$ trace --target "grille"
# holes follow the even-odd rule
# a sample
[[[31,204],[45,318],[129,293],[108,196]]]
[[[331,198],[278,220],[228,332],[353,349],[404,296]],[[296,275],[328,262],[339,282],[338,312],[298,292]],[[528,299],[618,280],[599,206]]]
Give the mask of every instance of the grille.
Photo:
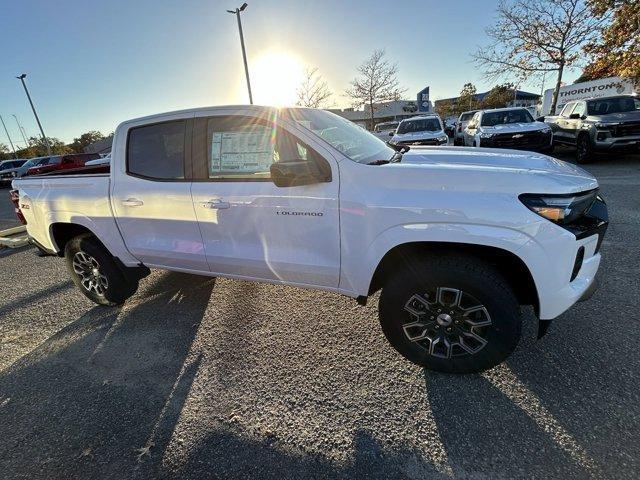
[[[410,145],[420,146],[439,145],[439,142],[435,139],[424,139],[426,140],[404,141],[400,141],[396,143],[399,145],[405,145],[412,146]]]
[[[524,132],[522,133],[518,133],[498,134],[491,138],[492,142],[495,147],[520,148],[534,147],[549,143],[549,138],[548,134],[543,134],[539,132]]]
[[[622,137],[627,136],[640,135],[640,122],[635,123],[631,123],[619,125],[614,129],[613,136],[616,137]]]

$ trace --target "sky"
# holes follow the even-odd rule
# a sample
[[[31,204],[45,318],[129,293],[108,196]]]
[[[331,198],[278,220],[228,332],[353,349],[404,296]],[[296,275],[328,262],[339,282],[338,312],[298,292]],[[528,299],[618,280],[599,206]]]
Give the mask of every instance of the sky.
[[[26,81],[47,136],[56,137],[66,142],[91,129],[110,134],[121,121],[154,113],[201,106],[248,103],[236,18],[225,12],[243,3],[223,0],[0,0],[0,34],[3,46],[0,64],[0,111],[16,147],[23,144],[13,113],[17,116],[29,136],[37,135],[37,125],[17,75],[27,73]],[[356,74],[356,68],[376,49],[385,48],[388,59],[398,65],[400,84],[407,89],[405,97],[412,100],[423,87],[430,86],[431,100],[456,96],[465,82],[473,82],[481,92],[493,86],[472,63],[471,54],[488,40],[483,30],[492,23],[497,0],[426,0],[362,1],[248,0],[249,7],[241,13],[255,104],[291,103],[305,67],[317,67],[333,92],[334,107],[351,106],[344,92]],[[523,90],[540,92],[540,81],[520,86]],[[572,82],[579,74],[570,71],[564,78]],[[0,130],[0,143],[8,143],[4,131]],[[547,77],[546,88],[553,86]]]

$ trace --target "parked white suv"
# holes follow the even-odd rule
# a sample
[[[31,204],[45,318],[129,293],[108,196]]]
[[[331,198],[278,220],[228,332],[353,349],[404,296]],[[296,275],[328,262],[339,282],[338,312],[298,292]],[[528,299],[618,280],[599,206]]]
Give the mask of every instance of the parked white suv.
[[[321,110],[234,106],[179,111],[126,121],[114,133],[110,174],[95,174],[95,169],[28,177],[12,181],[31,239],[43,250],[65,257],[70,275],[81,292],[98,305],[119,305],[136,292],[138,281],[154,268],[291,285],[340,293],[363,303],[380,288],[379,315],[382,329],[392,346],[409,360],[437,371],[468,372],[488,369],[505,359],[519,342],[522,320],[521,305],[532,305],[541,320],[553,319],[593,291],[601,257],[599,250],[607,224],[607,208],[598,194],[598,182],[582,168],[540,155],[509,151],[481,151],[452,147],[399,147],[397,151],[350,121]],[[309,309],[323,309],[322,304],[309,304]]]
[[[444,130],[444,127],[439,116],[434,114],[427,114],[406,119],[401,121],[395,133],[389,143],[400,146],[406,145],[410,146],[431,145],[446,145],[448,142],[448,137]]]
[[[455,126],[454,135],[454,146],[465,145],[464,136],[464,130],[471,119],[478,110],[473,110],[461,113]]]
[[[482,110],[475,113],[464,130],[464,143],[468,146],[496,148],[504,148],[546,152],[550,152],[553,148],[553,137],[551,128],[543,122],[536,121],[525,108],[503,108],[499,109]]]

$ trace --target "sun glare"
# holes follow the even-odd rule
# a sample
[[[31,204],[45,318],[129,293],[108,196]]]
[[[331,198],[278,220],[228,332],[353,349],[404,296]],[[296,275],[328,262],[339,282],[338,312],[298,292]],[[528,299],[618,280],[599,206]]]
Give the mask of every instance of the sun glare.
[[[297,99],[296,92],[302,82],[304,74],[304,65],[296,56],[283,51],[268,51],[251,60],[249,66],[254,102],[257,104],[279,106],[293,106]]]

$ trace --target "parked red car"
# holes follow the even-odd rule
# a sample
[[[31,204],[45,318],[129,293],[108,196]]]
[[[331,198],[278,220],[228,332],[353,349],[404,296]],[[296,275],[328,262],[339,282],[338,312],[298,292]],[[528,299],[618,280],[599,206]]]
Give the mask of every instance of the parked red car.
[[[45,163],[29,168],[25,174],[25,176],[42,174],[54,171],[70,169],[82,167],[88,161],[100,158],[100,154],[70,154],[64,155],[53,156]]]

